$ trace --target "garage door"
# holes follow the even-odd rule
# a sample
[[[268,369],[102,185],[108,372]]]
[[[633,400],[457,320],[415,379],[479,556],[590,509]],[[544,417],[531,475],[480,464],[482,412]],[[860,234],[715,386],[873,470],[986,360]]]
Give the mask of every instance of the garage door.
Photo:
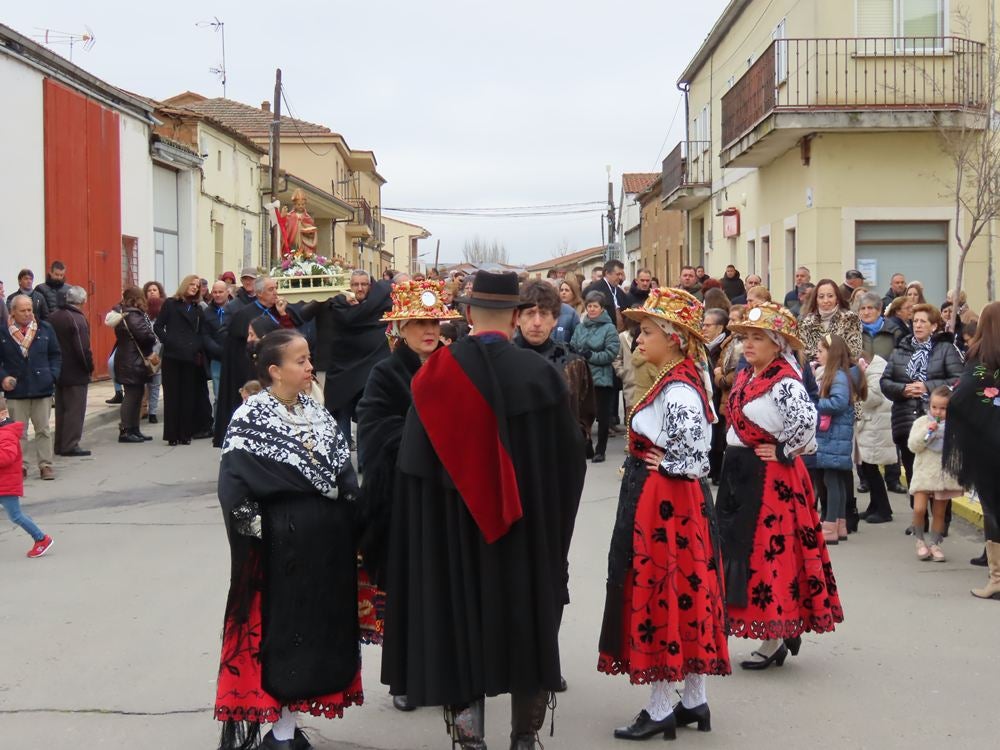
[[[908,282],[916,280],[923,284],[927,301],[939,306],[945,299],[948,286],[947,272],[949,222],[901,222],[887,221],[883,222],[856,222],[856,255],[855,266],[866,276],[866,284],[884,294],[888,289],[891,276],[896,273],[904,274]]]

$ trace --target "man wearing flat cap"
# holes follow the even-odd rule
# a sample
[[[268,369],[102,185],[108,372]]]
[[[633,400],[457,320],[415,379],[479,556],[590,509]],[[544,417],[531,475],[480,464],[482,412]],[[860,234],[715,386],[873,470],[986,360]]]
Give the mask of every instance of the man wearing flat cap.
[[[473,333],[432,354],[412,380],[413,405],[404,424],[397,469],[387,580],[387,601],[382,677],[393,695],[407,695],[411,705],[445,705],[453,741],[463,748],[484,749],[484,698],[510,692],[512,704],[511,745],[519,750],[533,747],[544,718],[547,694],[560,688],[559,623],[568,594],[568,553],[585,472],[582,435],[567,405],[567,388],[561,373],[533,352],[518,348],[511,342],[522,306],[516,274],[479,272],[465,303]]]

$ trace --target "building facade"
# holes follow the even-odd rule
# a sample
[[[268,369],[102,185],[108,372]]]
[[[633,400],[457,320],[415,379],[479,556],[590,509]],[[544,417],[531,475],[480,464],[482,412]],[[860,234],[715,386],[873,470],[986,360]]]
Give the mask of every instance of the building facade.
[[[663,208],[661,197],[662,191],[662,177],[658,174],[656,178],[637,198],[640,209],[640,243],[636,253],[637,257],[636,271],[647,268],[662,286],[675,286],[679,284],[680,267],[685,264],[685,233],[686,225],[685,216],[682,211]]]
[[[716,277],[732,262],[743,274],[759,273],[766,285],[782,293],[791,287],[796,266],[809,266],[814,280],[829,277],[841,282],[847,269],[859,268],[871,286],[884,291],[894,271],[924,282],[928,299],[939,304],[958,273],[956,231],[963,232],[968,216],[955,217],[955,169],[946,147],[949,136],[976,131],[985,124],[987,0],[972,0],[961,5],[947,0],[856,0],[850,4],[813,0],[732,0],[677,83],[687,98],[687,136],[663,162],[662,205],[686,211],[690,263],[703,265]],[[976,243],[965,267],[970,303],[977,307],[986,301],[986,240]]]
[[[434,260],[432,251],[421,252],[420,241],[431,237],[431,233],[425,228],[382,213],[381,218],[385,249],[389,253],[391,269],[412,274],[425,272],[427,268],[433,267]]]

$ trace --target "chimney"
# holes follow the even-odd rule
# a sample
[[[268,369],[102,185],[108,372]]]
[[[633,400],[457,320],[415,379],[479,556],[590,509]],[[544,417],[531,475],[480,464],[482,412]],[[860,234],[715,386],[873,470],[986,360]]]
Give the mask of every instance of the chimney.
[[[261,103],[261,109],[266,112],[270,112],[271,110],[271,105],[269,101],[266,100]]]

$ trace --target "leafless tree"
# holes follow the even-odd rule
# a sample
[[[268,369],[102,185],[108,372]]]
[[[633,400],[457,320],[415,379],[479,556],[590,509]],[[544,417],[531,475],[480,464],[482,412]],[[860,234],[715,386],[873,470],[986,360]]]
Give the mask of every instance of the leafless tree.
[[[563,239],[551,252],[551,257],[556,258],[571,253],[570,246],[567,240]]]
[[[946,181],[948,197],[954,201],[954,236],[959,249],[958,267],[953,299],[957,301],[963,288],[966,259],[975,241],[985,234],[990,240],[989,264],[987,276],[987,294],[990,301],[994,300],[996,284],[992,248],[992,234],[993,222],[1000,217],[1000,123],[996,109],[1000,87],[1000,82],[993,2],[989,2],[990,10],[988,41],[985,52],[981,116],[970,113],[962,119],[960,127],[953,129],[939,128],[944,151],[954,169]],[[967,14],[959,10],[959,16],[969,25]],[[953,329],[957,316],[953,316],[948,328]]]
[[[477,236],[466,240],[463,247],[463,260],[468,263],[490,263],[507,264],[509,260],[509,254],[503,244],[495,240],[488,242]]]

